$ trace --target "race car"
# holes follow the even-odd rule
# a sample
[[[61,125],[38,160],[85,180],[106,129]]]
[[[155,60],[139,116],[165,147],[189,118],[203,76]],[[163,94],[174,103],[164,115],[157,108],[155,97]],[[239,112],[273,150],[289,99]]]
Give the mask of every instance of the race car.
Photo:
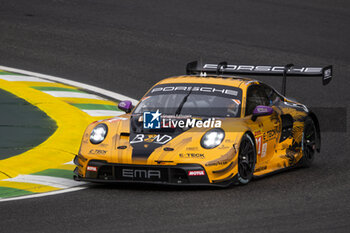
[[[285,97],[287,76],[321,76],[324,86],[332,80],[332,66],[322,67],[296,67],[291,64],[284,66],[231,65],[224,62],[217,64],[202,64],[192,62],[187,64],[186,75],[167,78],[154,85],[134,107],[130,101],[122,101],[117,105],[125,114],[112,118],[95,122],[89,125],[84,134],[79,152],[74,159],[76,166],[74,179],[80,181],[101,182],[163,184],[172,185],[209,185],[226,187],[232,184],[246,184],[254,178],[262,176],[286,169],[300,166],[309,167],[313,162],[316,152],[320,152],[321,139],[319,122],[315,114],[306,106]],[[260,81],[243,76],[250,75],[276,75],[283,76],[282,94]]]

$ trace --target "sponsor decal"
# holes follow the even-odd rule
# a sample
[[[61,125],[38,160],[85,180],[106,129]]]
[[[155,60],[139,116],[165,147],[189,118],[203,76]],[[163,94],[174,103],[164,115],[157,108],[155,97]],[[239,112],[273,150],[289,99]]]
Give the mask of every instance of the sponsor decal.
[[[130,142],[130,144],[132,144],[144,142],[160,144],[165,144],[171,140],[172,138],[172,137],[168,135],[154,134],[146,135],[148,134],[136,134],[136,135]]]
[[[162,149],[165,151],[173,151],[175,149],[170,147],[166,147]]]
[[[267,147],[267,143],[263,143],[262,148],[261,154],[261,158],[265,157],[266,155]]]
[[[154,141],[157,136],[156,134],[148,134],[147,137],[144,138],[144,142],[148,142],[149,143],[153,142],[153,139]]]
[[[157,178],[161,179],[161,172],[158,170],[153,170],[135,169],[122,169],[122,175],[123,177],[132,178],[139,178],[146,179]]]
[[[180,152],[179,157],[184,158],[198,158],[203,159],[205,158],[204,154],[198,153],[181,153]]]
[[[227,65],[225,68],[226,71],[246,71],[267,72],[273,72],[280,73],[284,71],[284,66],[264,66],[244,65]],[[296,73],[320,73],[322,70],[322,68],[316,67],[308,67],[294,68],[294,67],[288,70],[291,72]],[[218,64],[206,64],[202,67],[205,69],[217,69]]]
[[[101,147],[108,147],[110,145],[108,144],[102,143],[98,145]]]
[[[257,155],[262,157],[260,158],[262,158],[266,156],[267,148],[267,141],[274,139],[276,135],[276,131],[275,130],[271,130],[266,132],[265,132],[261,135],[256,137]],[[261,143],[264,141],[266,143]]]
[[[120,102],[119,105],[121,107],[125,107],[126,105],[126,103],[124,102]]]
[[[233,159],[236,153],[236,150],[233,146],[230,150],[220,157],[211,161],[209,161],[204,165],[206,166],[210,166],[225,165]]]
[[[255,131],[254,132],[254,136],[257,136],[261,134],[262,133],[261,130],[257,130]]]
[[[89,154],[102,155],[104,155],[108,152],[106,150],[92,149],[89,151]]]
[[[263,107],[259,107],[255,109],[257,110],[255,111],[258,111],[260,113],[267,113],[269,110],[267,108]]]
[[[262,136],[258,136],[260,137],[256,137],[256,141],[257,153],[258,156],[261,156],[262,146]]]
[[[97,172],[97,167],[95,166],[87,166],[87,171]]]
[[[191,94],[199,95],[203,95],[216,96],[232,99],[241,99],[242,95],[242,91],[240,88],[231,86],[200,83],[174,83],[170,84],[160,84],[152,88],[147,94],[149,96],[162,95],[166,95],[187,94],[191,91]]]
[[[198,150],[198,147],[186,147],[186,150]]]
[[[188,171],[188,176],[204,176],[205,174],[204,170],[199,170],[195,171]]]
[[[238,105],[242,104],[241,103],[241,101],[237,99],[231,99]]]
[[[263,141],[268,141],[274,139],[276,135],[276,131],[273,129],[274,130],[270,130],[266,132],[264,132],[263,137]]]
[[[162,93],[166,92],[187,91],[191,91],[192,89],[192,93],[198,92],[201,93],[215,93],[232,96],[238,96],[238,91],[230,89],[224,88],[219,88],[207,86],[169,86],[159,87],[160,86],[153,88],[150,93],[152,93],[151,94],[160,92]]]
[[[218,161],[214,162],[209,162],[204,165],[206,166],[212,166],[225,165],[229,162],[227,161]]]
[[[229,149],[229,146],[222,145],[216,148],[219,149],[224,150]]]
[[[267,169],[267,168],[266,164],[265,166],[262,166],[255,169],[255,173],[256,172],[262,171]]]

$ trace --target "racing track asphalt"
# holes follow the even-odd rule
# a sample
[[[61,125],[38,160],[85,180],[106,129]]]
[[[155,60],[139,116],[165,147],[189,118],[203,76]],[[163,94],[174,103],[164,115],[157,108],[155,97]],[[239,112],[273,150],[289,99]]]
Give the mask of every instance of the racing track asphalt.
[[[111,90],[138,99],[155,82],[167,76],[183,74],[186,62],[198,59],[211,62],[226,61],[244,64],[284,64],[292,62],[299,65],[334,65],[335,73],[333,81],[329,86],[323,87],[317,78],[288,78],[287,94],[310,106],[349,108],[350,38],[350,1],[301,1],[257,0],[219,1],[174,1],[60,0],[50,1],[0,0],[0,64],[75,80]],[[350,179],[348,142],[349,138],[349,117],[338,116],[345,121],[327,120],[320,123],[329,126],[340,124],[342,130],[328,130],[322,134],[323,149],[310,169],[297,169],[254,181],[248,185],[229,189],[179,189],[128,185],[118,186],[94,186],[82,191],[33,199],[0,203],[0,232],[256,232],[349,232],[350,226]],[[260,78],[279,89],[281,84],[278,78]]]

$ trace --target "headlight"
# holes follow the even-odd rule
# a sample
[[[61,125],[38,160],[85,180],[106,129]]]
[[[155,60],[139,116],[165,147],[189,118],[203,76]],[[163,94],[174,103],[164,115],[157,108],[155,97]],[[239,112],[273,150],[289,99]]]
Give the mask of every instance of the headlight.
[[[90,142],[93,144],[98,144],[102,142],[105,138],[107,134],[108,130],[107,125],[103,124],[99,124],[93,129],[90,135]]]
[[[219,128],[215,128],[217,129],[212,129],[206,132],[203,136],[201,140],[201,146],[206,149],[211,149],[216,147],[221,144],[225,136],[225,134],[223,130]]]

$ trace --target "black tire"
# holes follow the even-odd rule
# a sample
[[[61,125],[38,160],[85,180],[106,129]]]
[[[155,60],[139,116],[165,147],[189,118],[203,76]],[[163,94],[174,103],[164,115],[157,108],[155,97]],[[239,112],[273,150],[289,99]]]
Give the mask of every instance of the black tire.
[[[313,161],[314,161],[316,150],[316,143],[317,133],[315,125],[313,121],[309,116],[305,120],[302,141],[302,157],[299,162],[299,166],[304,167],[309,167],[311,166]]]
[[[238,163],[238,173],[237,175],[238,183],[242,185],[247,183],[253,178],[254,168],[255,170],[256,156],[256,150],[254,142],[252,138],[249,134],[245,134],[242,138],[241,143],[239,148]]]

